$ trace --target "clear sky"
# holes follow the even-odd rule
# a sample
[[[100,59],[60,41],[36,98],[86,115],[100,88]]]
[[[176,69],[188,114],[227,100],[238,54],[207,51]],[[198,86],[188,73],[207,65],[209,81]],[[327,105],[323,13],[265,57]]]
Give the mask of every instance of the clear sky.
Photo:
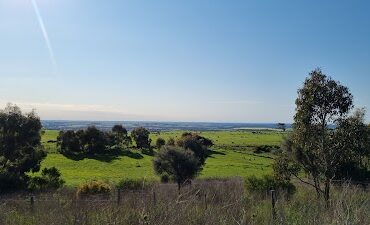
[[[181,1],[173,0],[162,1],[120,0],[99,1],[95,0],[0,0],[0,105],[4,106],[8,102],[16,103],[26,110],[35,107],[42,119],[127,120],[194,121],[247,122],[291,122],[295,107],[294,102],[299,88],[310,70],[320,66],[325,73],[349,87],[355,97],[356,106],[370,108],[370,0],[343,1],[261,0],[248,1],[194,0]]]

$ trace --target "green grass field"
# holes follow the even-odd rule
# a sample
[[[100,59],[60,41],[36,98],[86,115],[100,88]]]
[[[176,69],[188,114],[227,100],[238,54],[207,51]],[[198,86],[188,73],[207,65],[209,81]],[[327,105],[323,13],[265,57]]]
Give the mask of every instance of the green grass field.
[[[201,135],[214,140],[215,146],[211,149],[215,152],[207,159],[206,164],[200,176],[201,178],[218,177],[233,177],[238,176],[245,177],[253,175],[258,176],[271,173],[272,169],[271,166],[273,159],[273,155],[268,153],[262,154],[257,154],[253,153],[254,147],[261,145],[279,145],[284,134],[279,132],[271,131],[261,131],[257,132],[245,131],[213,131],[211,132],[201,132]],[[158,179],[152,168],[152,157],[144,154],[137,150],[132,150],[120,155],[108,156],[97,158],[87,158],[80,160],[75,160],[69,159],[57,152],[56,143],[48,143],[49,140],[56,140],[59,131],[53,131],[47,130],[42,138],[42,142],[49,153],[47,157],[42,163],[42,167],[49,167],[56,166],[61,172],[63,178],[68,186],[76,186],[86,181],[95,179],[104,180],[115,182],[125,178],[136,179]],[[154,143],[159,136],[165,139],[180,137],[183,131],[166,132],[155,133],[150,136]]]

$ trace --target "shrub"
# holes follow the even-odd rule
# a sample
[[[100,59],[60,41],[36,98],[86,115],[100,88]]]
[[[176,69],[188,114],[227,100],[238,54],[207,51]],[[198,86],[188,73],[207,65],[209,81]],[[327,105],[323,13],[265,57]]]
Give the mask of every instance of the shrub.
[[[59,171],[54,167],[50,168],[47,168],[43,169],[41,173],[41,177],[34,177],[29,180],[28,188],[31,190],[42,190],[57,189],[63,186],[65,182],[63,181],[65,180],[61,179],[61,175]]]
[[[160,148],[166,144],[166,143],[164,139],[162,138],[158,138],[156,142],[156,145],[157,149],[162,149]]]
[[[202,164],[199,162],[198,158],[194,156],[194,153],[190,151],[180,147],[168,146],[164,146],[158,153],[155,158],[153,162],[154,169],[156,173],[160,176],[167,174],[170,178],[178,184],[178,188],[180,191],[181,186],[187,181],[192,179],[198,175],[202,168]]]
[[[171,137],[167,142],[167,145],[170,146],[175,146],[175,142],[174,138]]]
[[[77,190],[77,194],[78,196],[93,195],[110,195],[112,191],[112,189],[111,185],[103,181],[93,181],[86,183],[79,186]]]

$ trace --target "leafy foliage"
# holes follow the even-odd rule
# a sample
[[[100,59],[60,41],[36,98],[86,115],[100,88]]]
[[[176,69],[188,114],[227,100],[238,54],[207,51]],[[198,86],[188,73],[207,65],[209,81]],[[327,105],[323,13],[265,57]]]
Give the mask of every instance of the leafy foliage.
[[[62,178],[61,180],[61,175],[59,171],[54,167],[50,168],[46,168],[42,170],[41,175],[42,176],[32,177],[30,180],[28,187],[31,190],[44,190],[57,189],[63,186],[65,182]]]
[[[181,138],[177,141],[177,145],[185,149],[192,151],[196,157],[197,157],[201,164],[204,164],[206,159],[208,155],[208,148],[212,146],[213,146],[213,142],[211,140],[196,134],[190,133],[184,132],[186,133],[183,133]]]
[[[24,187],[26,184],[28,179],[27,172],[38,172],[40,168],[40,163],[46,156],[46,152],[42,150],[41,141],[41,123],[39,118],[35,112],[24,114],[23,115],[19,107],[9,104],[4,110],[0,111],[0,191]]]
[[[126,129],[121,125],[115,125],[112,129],[112,130],[108,135],[110,140],[110,145],[120,149],[129,147],[132,144],[132,140],[130,136],[128,136],[128,133]]]
[[[137,127],[139,128],[135,128],[131,133],[131,136],[135,142],[137,147],[137,148],[148,149],[150,148],[150,145],[151,141],[149,137],[150,132],[146,129],[142,127]]]
[[[194,156],[193,152],[180,147],[170,146],[164,146],[158,153],[155,158],[153,162],[155,172],[159,175],[162,176],[162,175],[169,176],[170,179],[177,182],[179,188],[187,181],[192,179],[198,175],[202,168],[201,164],[198,159]]]
[[[292,175],[315,188],[318,196],[323,196],[327,202],[330,196],[330,188],[332,180],[346,178],[341,175],[343,170],[348,163],[361,163],[363,159],[369,156],[369,134],[364,123],[364,112],[357,111],[354,115],[349,116],[349,112],[353,107],[353,98],[347,87],[343,86],[338,82],[333,80],[322,73],[321,70],[317,69],[310,73],[303,86],[298,92],[299,95],[296,101],[296,114],[294,118],[293,131],[291,137],[286,140],[283,145],[285,152],[275,164],[274,168],[277,174],[280,174],[286,178]],[[299,168],[309,175],[311,181],[304,180],[299,177],[299,169]],[[323,190],[321,183],[325,183]]]
[[[166,144],[166,141],[162,138],[158,138],[156,141],[156,145],[157,149],[162,149],[160,148]]]

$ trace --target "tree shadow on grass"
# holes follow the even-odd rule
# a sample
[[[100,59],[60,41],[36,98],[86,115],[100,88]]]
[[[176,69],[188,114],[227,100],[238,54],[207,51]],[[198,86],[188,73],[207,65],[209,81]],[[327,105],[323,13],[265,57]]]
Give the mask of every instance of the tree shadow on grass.
[[[208,150],[208,154],[207,157],[214,158],[213,154],[214,155],[224,155],[222,156],[227,155],[225,153],[213,150]]]
[[[113,161],[117,159],[122,156],[125,156],[134,159],[142,159],[144,158],[142,154],[128,150],[116,149],[118,150],[111,150],[104,153],[89,154],[85,153],[75,154],[62,154],[69,159],[76,161],[80,161],[84,159],[92,159],[108,163]]]

